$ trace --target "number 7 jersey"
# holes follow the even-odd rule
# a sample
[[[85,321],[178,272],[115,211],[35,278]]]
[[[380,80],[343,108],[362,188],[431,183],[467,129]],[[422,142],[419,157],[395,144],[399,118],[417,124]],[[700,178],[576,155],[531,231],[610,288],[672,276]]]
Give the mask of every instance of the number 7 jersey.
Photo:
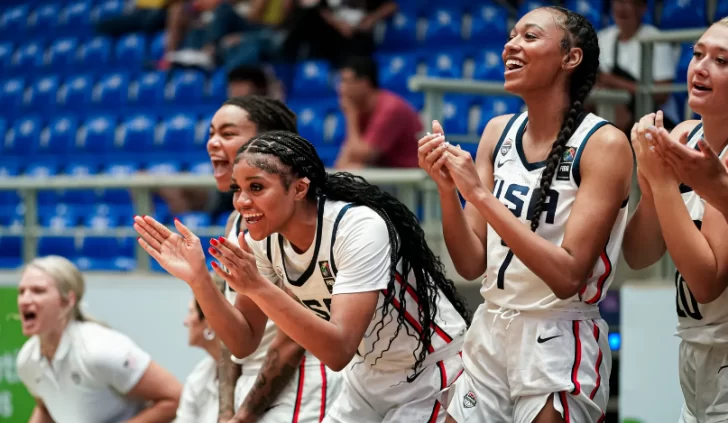
[[[494,229],[489,224],[487,231],[487,273],[480,292],[486,300],[500,307],[521,311],[532,310],[546,310],[581,311],[594,310],[605,295],[614,277],[628,215],[628,198],[622,204],[609,237],[594,265],[586,284],[575,297],[564,300],[557,298],[551,289],[512,252]],[[511,117],[494,149],[492,158],[494,175],[493,194],[525,225],[529,227],[536,203],[541,194],[539,187],[541,176],[545,168],[546,162],[527,162],[523,146],[523,137],[528,121],[527,112]],[[566,224],[577,196],[581,179],[581,157],[589,139],[598,129],[610,123],[594,114],[587,114],[567,142],[559,165],[556,169],[536,234],[556,245],[561,245],[564,238]]]
[[[728,289],[724,290],[722,294],[712,302],[705,304],[698,304],[678,268],[675,274],[676,294],[676,310],[678,317],[677,335],[686,341],[707,345],[722,344],[728,343]],[[687,208],[691,218],[699,230],[702,228],[702,223],[705,210],[705,201],[689,187],[682,183],[680,190],[684,204]],[[697,143],[703,136],[703,126],[700,122],[690,133],[687,145],[692,148],[698,148]],[[722,152],[721,157],[725,157],[728,147]]]

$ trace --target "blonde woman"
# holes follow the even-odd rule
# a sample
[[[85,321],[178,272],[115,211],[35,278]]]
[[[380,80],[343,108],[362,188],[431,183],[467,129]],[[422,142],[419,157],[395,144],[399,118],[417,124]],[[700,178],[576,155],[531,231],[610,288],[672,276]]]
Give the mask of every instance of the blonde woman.
[[[197,365],[186,379],[177,413],[176,423],[217,423],[219,418],[219,392],[217,363],[221,355],[221,344],[213,330],[207,322],[200,306],[193,297],[188,305],[188,313],[185,319],[184,323],[188,330],[188,342],[190,346],[202,348],[207,354]],[[212,277],[222,292],[224,289],[224,281],[213,273]]]
[[[84,315],[79,305],[85,290],[83,275],[71,262],[60,256],[49,256],[35,259],[26,265],[19,284],[18,304],[23,334],[30,337],[17,356],[17,373],[29,392],[36,398],[37,403],[29,423],[84,423],[117,422],[135,423],[168,422],[173,421],[182,387],[174,377],[155,362],[128,337],[89,319]]]

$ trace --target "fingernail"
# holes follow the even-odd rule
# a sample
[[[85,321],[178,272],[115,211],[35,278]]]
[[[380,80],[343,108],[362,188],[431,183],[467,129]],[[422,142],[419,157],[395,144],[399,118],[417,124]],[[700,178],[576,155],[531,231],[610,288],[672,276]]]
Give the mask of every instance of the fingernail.
[[[209,253],[213,255],[217,254],[216,253],[215,249],[214,249],[210,247],[211,248],[208,248]]]
[[[175,216],[174,221],[178,221],[180,220],[176,217]]]
[[[218,240],[221,242],[225,242],[225,237],[221,236],[219,236]]]
[[[212,239],[211,237],[210,242],[213,246],[217,246],[218,245],[218,241],[213,238]]]
[[[646,139],[648,140],[652,140],[652,135],[648,133],[648,134],[645,135]]]
[[[212,267],[218,267],[217,263],[214,261],[212,261],[211,264]]]

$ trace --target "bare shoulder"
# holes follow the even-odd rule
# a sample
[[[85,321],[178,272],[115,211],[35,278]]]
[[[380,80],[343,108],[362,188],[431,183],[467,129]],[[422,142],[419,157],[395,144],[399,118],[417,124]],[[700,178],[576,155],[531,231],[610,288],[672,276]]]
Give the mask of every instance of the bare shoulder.
[[[675,127],[671,132],[673,134],[681,134],[685,132],[690,132],[694,130],[701,121],[692,119],[694,120],[687,120],[682,122]]]
[[[500,115],[493,118],[489,121],[485,127],[479,142],[477,157],[492,157],[495,146],[498,142],[501,136],[501,135],[515,115],[513,114],[508,114],[506,115]]]
[[[634,163],[634,157],[631,145],[626,135],[619,129],[611,125],[605,125],[595,131],[584,148],[582,160],[582,173],[585,175],[591,173],[596,176],[601,177],[608,174],[623,180],[627,185],[631,184],[632,175]]]

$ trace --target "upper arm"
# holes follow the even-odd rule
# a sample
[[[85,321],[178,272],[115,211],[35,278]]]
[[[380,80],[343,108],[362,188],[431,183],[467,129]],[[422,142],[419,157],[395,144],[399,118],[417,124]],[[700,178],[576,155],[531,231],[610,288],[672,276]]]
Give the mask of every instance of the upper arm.
[[[505,130],[511,120],[515,115],[501,115],[494,118],[489,121],[484,130],[480,140],[475,160],[475,166],[478,174],[483,184],[488,190],[492,191],[494,186],[493,167],[493,159],[497,153],[494,149],[498,148],[505,136]],[[473,231],[483,244],[486,245],[487,227],[487,223],[485,219],[475,206],[467,202],[464,208],[464,212],[467,221]]]
[[[170,400],[179,401],[182,387],[178,380],[169,372],[152,360],[147,367],[140,380],[128,391],[127,395],[131,397],[138,398],[148,401]]]
[[[724,284],[728,284],[728,222],[723,215],[719,211],[709,204],[705,202],[705,209],[701,231],[709,245],[715,257],[716,269],[716,277],[718,281],[722,281]]]
[[[678,124],[670,133],[672,135],[677,138],[683,133],[687,132],[689,133],[693,131],[700,122],[699,120],[687,120]]]
[[[633,171],[633,156],[630,144],[623,133],[611,125],[606,125],[596,131],[582,148],[579,169],[580,180],[578,192],[566,225],[562,246],[574,259],[576,264],[574,276],[582,280],[587,278],[595,263],[608,241],[619,212],[624,207],[630,191]]]

